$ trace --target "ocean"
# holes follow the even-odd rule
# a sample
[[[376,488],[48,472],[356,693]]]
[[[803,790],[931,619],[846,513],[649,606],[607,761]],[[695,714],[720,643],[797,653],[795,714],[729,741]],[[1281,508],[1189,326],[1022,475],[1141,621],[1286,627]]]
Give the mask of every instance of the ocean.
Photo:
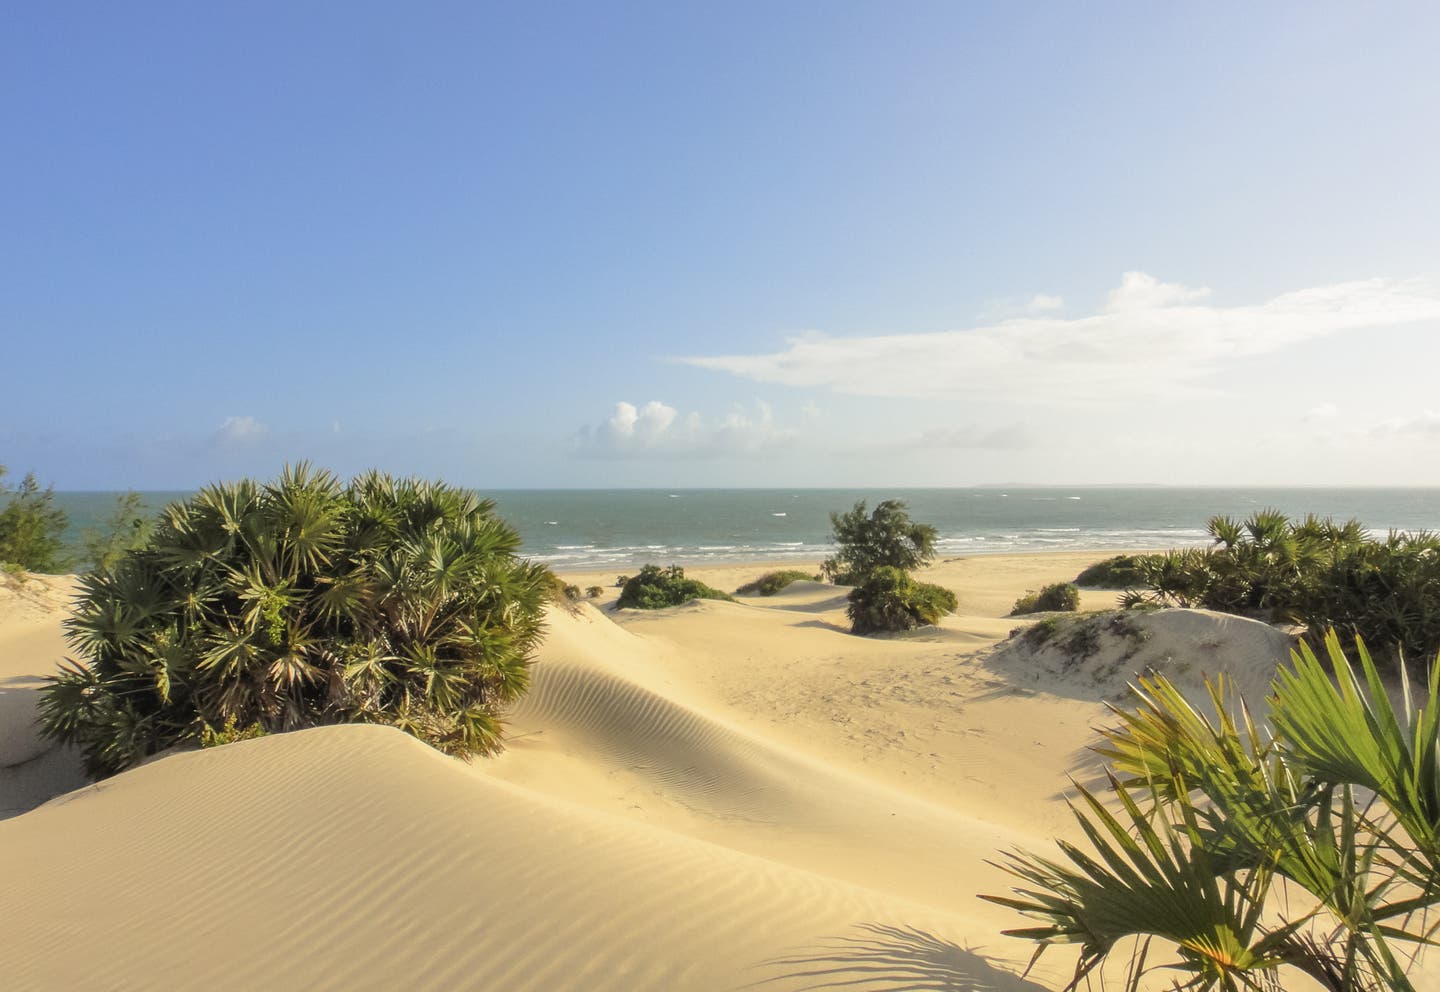
[[[1205,522],[1218,513],[1242,518],[1271,507],[1296,517],[1311,514],[1345,520],[1355,517],[1375,533],[1440,529],[1440,489],[1077,487],[1063,488],[989,487],[970,489],[813,489],[511,490],[481,491],[522,534],[525,554],[558,570],[631,570],[646,563],[692,566],[745,561],[819,561],[829,554],[829,514],[864,499],[870,507],[886,497],[905,500],[914,519],[937,527],[940,557],[1039,551],[1157,549],[1208,544]],[[101,525],[114,506],[116,493],[56,493],[56,501],[70,515],[69,541],[77,547],[82,531]],[[158,509],[186,492],[143,493],[148,505]]]

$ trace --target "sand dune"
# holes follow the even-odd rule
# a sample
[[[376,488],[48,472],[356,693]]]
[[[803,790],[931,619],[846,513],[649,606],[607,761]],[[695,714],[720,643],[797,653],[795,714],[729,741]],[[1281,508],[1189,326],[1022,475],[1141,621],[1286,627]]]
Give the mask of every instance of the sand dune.
[[[829,970],[865,988],[937,987],[1026,988],[996,973],[963,947],[968,922],[776,863],[556,801],[470,771],[395,731],[343,726],[275,737],[164,759],[0,825],[0,871],[7,880],[0,950],[10,988],[357,988],[646,989],[815,987],[814,970]]]
[[[0,579],[0,819],[26,811],[57,794],[82,786],[86,782],[76,752],[56,747],[39,737],[34,724],[35,707],[44,676],[53,670],[66,653],[61,619],[75,588],[70,577],[31,576],[24,580]]]
[[[336,726],[170,756],[0,823],[0,981],[8,988],[464,988],[557,990],[1039,989],[1063,984],[1063,953],[1020,980],[1030,946],[998,936],[1016,917],[975,897],[1007,884],[985,860],[1014,845],[1045,849],[1054,835],[1074,833],[1063,799],[1070,778],[1089,768],[1085,748],[1124,669],[1203,649],[1248,680],[1263,680],[1283,652],[1284,636],[1206,617],[1153,618],[1145,656],[1118,641],[1079,663],[1048,648],[991,650],[1018,622],[1002,615],[1024,589],[1073,575],[1089,558],[948,562],[937,570],[972,608],[934,628],[892,638],[855,638],[844,631],[843,600],[831,586],[801,582],[778,597],[697,603],[653,613],[556,610],[525,701],[511,715],[508,751],[467,767],[389,729]],[[12,679],[32,679],[59,655],[58,613],[43,611],[0,626]],[[7,719],[4,753],[71,764]],[[753,569],[698,576],[728,589],[757,574]]]

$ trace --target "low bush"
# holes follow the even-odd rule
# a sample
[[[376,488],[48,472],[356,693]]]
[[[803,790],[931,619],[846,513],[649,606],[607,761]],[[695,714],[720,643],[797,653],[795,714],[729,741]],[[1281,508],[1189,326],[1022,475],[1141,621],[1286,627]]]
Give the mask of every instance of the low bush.
[[[751,582],[745,584],[735,590],[736,595],[751,595],[772,596],[796,581],[821,581],[821,575],[798,570],[781,570],[764,574]]]
[[[873,570],[865,581],[850,592],[847,614],[852,623],[852,634],[905,631],[927,624],[935,624],[946,614],[954,611],[958,603],[953,592],[938,585],[918,582],[900,568],[882,566]]]
[[[697,599],[715,599],[733,601],[731,596],[694,579],[686,579],[683,568],[673,565],[667,569],[647,563],[638,574],[627,579],[617,602],[617,608],[659,609],[679,605]]]
[[[593,585],[586,588],[585,593],[588,598],[593,599],[601,597],[604,593],[604,587],[597,585]]]
[[[1146,585],[1142,560],[1152,556],[1136,556],[1125,554],[1120,554],[1104,560],[1086,568],[1073,580],[1076,587],[1088,589],[1129,589]]]
[[[1015,616],[1043,612],[1075,612],[1079,605],[1079,590],[1074,583],[1056,583],[1043,587],[1038,593],[1031,591],[1016,601],[1010,615]]]

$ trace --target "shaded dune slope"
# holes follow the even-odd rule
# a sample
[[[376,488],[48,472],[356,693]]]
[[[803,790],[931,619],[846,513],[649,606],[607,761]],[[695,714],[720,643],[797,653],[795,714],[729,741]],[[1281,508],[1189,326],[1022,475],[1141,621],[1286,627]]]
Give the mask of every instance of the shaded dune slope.
[[[932,803],[730,723],[672,672],[664,695],[650,688],[663,680],[654,670],[665,664],[663,650],[610,624],[607,618],[555,616],[530,694],[511,717],[518,740],[510,753],[483,769],[541,790],[554,781],[569,800],[581,797],[600,810],[637,814],[647,821],[756,855],[780,860],[966,915],[984,917],[989,933],[1006,914],[975,899],[975,889],[966,884],[998,849],[1018,842],[1041,844],[1044,840],[989,821],[983,812]],[[627,677],[616,669],[629,658],[637,677]],[[558,770],[548,776],[541,770],[548,764]],[[997,872],[992,884],[1004,884]]]
[[[466,769],[393,730],[351,726],[312,730],[169,757],[0,824],[0,874],[7,882],[0,908],[0,956],[9,988],[287,988],[707,989],[904,988],[1034,989],[992,967],[960,944],[967,922],[796,869],[542,797]]]

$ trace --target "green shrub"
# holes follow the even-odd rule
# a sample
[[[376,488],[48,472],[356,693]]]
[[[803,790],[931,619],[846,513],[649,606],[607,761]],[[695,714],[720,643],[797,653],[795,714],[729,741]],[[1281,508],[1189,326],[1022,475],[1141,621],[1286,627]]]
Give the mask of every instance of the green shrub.
[[[1028,592],[1017,600],[1010,615],[1014,616],[1042,612],[1073,612],[1078,609],[1080,596],[1078,587],[1072,583],[1055,583],[1044,587],[1038,592]]]
[[[1273,621],[1297,622],[1317,631],[1330,628],[1364,639],[1391,660],[1400,655],[1414,659],[1433,656],[1440,646],[1440,537],[1428,532],[1408,534],[1392,533],[1382,540],[1371,539],[1357,520],[1340,524],[1310,516],[1297,523],[1269,509],[1241,523],[1226,517],[1214,517],[1208,523],[1214,546],[1141,557],[1139,567],[1150,590],[1145,597],[1156,605],[1205,608]]]
[[[954,611],[958,603],[953,592],[937,585],[918,582],[899,568],[881,566],[872,571],[866,581],[854,588],[848,598],[847,615],[852,623],[852,634],[906,631],[925,624],[936,624],[946,614]]]
[[[837,553],[822,563],[822,573],[833,581],[847,585],[863,583],[872,572],[881,567],[893,567],[907,572],[923,566],[933,559],[937,530],[932,526],[911,522],[904,501],[882,500],[868,516],[865,501],[857,501],[849,512],[831,512],[832,533],[830,538],[838,547]]]
[[[579,586],[574,584],[565,584],[563,587],[563,594],[566,599],[572,601],[579,600],[582,594]]]
[[[585,593],[588,598],[593,599],[601,597],[604,593],[604,587],[597,585],[593,585],[586,588]]]
[[[1023,628],[1016,628],[1009,633],[1012,638],[1017,636],[1026,647],[1035,650],[1054,639],[1060,628],[1060,619],[1053,617],[1048,617]]]
[[[344,486],[332,475],[301,464],[267,485],[248,480],[211,486],[166,509],[145,546],[126,553],[113,567],[85,574],[67,636],[77,655],[42,691],[41,724],[48,736],[81,746],[93,774],[111,774],[174,744],[216,742],[235,732],[277,732],[330,723],[359,722],[393,725],[448,753],[467,756],[500,748],[499,709],[527,689],[529,657],[540,640],[550,572],[518,558],[519,533],[494,515],[492,503],[446,484],[367,474]]]
[[[683,569],[673,565],[667,569],[647,563],[639,573],[627,580],[617,602],[617,608],[657,609],[684,604],[696,599],[715,599],[733,601],[732,597],[697,580],[685,578]]]
[[[735,590],[736,595],[751,595],[772,596],[796,581],[821,581],[820,575],[799,570],[782,570],[767,573]]]
[[[1126,589],[1146,585],[1141,560],[1151,556],[1134,556],[1126,554],[1120,554],[1087,567],[1073,581],[1078,588],[1119,589]]]
[[[7,469],[0,465],[0,562],[26,570],[38,572],[61,572],[65,567],[62,536],[68,524],[67,514],[54,505],[53,487],[41,488],[33,473],[26,475],[19,486],[13,489],[3,482]]]
[[[221,729],[217,730],[208,725],[203,725],[200,730],[199,743],[202,748],[209,748],[265,736],[266,732],[263,726],[257,722],[246,727],[240,727],[232,714]]]

